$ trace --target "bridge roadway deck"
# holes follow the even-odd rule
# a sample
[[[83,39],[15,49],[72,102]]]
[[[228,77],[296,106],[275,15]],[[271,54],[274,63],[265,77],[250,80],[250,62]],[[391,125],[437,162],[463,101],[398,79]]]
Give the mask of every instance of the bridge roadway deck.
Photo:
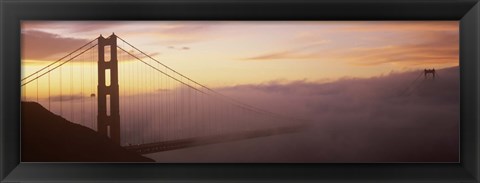
[[[128,150],[133,151],[139,154],[148,154],[152,153],[172,150],[192,147],[211,144],[242,140],[247,139],[277,135],[298,132],[305,129],[308,125],[291,125],[293,126],[288,126],[273,128],[259,130],[255,130],[245,131],[227,134],[223,134],[207,136],[189,138],[174,140],[151,143],[145,144],[137,145],[123,146]]]

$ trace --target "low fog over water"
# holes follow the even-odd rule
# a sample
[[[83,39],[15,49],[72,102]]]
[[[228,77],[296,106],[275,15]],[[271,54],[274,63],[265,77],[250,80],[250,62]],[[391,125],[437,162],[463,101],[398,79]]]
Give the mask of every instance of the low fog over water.
[[[313,125],[304,132],[259,138],[156,153],[147,155],[159,162],[346,162],[417,162],[458,161],[460,107],[459,67],[437,70],[438,76],[436,80],[424,80],[423,75],[419,75],[422,71],[416,71],[401,73],[393,73],[383,76],[364,79],[347,78],[332,82],[320,84],[299,81],[286,84],[270,83],[258,85],[245,85],[219,89],[219,91],[227,95],[262,108],[271,109],[272,111],[313,120]]]

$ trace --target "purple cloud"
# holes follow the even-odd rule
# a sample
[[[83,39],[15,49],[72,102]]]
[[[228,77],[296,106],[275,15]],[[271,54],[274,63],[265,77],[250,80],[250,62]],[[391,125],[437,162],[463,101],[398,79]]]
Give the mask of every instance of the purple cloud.
[[[22,47],[22,59],[42,60],[49,59],[57,59],[76,49],[92,40],[63,37],[59,35],[46,32],[31,30],[27,31],[23,31],[21,39]],[[54,56],[60,56],[57,58]]]

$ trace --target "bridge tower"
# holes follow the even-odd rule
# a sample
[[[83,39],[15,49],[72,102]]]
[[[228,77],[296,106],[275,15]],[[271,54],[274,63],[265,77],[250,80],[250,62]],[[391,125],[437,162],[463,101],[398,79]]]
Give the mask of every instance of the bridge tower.
[[[432,69],[424,69],[424,79],[428,79],[435,80],[437,74],[434,68]]]
[[[98,83],[97,87],[98,97],[98,111],[97,121],[98,133],[106,136],[116,143],[120,145],[120,131],[119,96],[118,73],[117,46],[117,37],[114,33],[105,39],[101,34],[98,39]]]

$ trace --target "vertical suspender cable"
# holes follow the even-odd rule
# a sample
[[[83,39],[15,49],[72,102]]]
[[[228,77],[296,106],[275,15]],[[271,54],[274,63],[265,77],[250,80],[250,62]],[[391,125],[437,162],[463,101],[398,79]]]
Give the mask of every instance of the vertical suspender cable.
[[[62,78],[63,80],[62,70],[63,70],[61,66],[60,69],[59,86],[60,84],[59,88],[60,86],[60,113],[63,118],[63,98],[62,94],[63,96],[62,87]]]
[[[95,129],[95,123],[94,119],[95,117],[94,102],[96,99],[96,94],[94,94],[94,88],[95,86],[93,80],[93,74],[95,58],[93,57],[95,56],[93,52],[92,51],[90,62],[90,99],[89,97],[91,105],[90,103],[91,108],[90,112],[91,118],[91,125],[92,129]]]
[[[39,87],[38,79],[39,80],[37,77],[36,82],[36,100],[38,104],[39,102],[39,93],[38,95],[39,91],[38,93]]]
[[[50,112],[51,108],[51,99],[50,94],[51,96],[50,89],[50,80],[51,76],[50,78],[50,72],[48,72],[48,108]]]
[[[81,99],[81,121],[82,125],[86,126],[86,124],[84,122],[84,114],[85,116],[84,111],[84,64],[86,57],[84,57],[81,62],[82,62],[81,69],[81,97],[80,95]],[[90,51],[89,52],[90,54]]]
[[[71,121],[72,119],[71,123],[72,122],[76,121],[74,120],[73,107],[73,98],[74,100],[73,95],[74,95],[73,92],[73,62],[70,62],[70,111]]]

